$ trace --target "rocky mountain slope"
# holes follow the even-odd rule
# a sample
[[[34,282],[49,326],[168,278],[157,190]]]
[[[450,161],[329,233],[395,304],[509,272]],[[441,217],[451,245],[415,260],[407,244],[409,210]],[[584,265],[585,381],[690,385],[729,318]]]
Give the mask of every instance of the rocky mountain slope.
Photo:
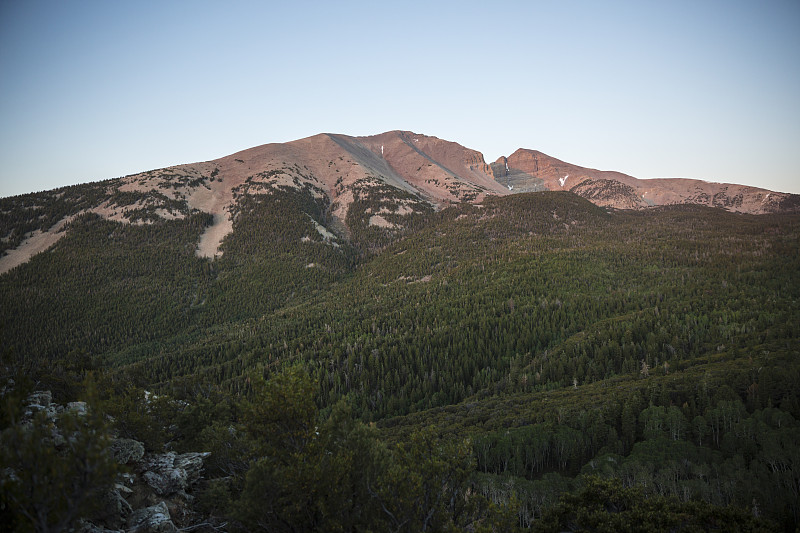
[[[775,192],[760,188],[734,184],[714,183],[691,179],[668,178],[662,179],[639,179],[618,172],[589,169],[564,162],[534,150],[520,149],[508,157],[502,157],[491,166],[495,179],[519,192],[543,190],[568,190],[588,199],[598,205],[621,209],[637,209],[662,205],[695,204],[721,208],[731,211],[753,214],[784,212],[797,212],[800,208],[800,195]]]
[[[71,221],[78,215],[92,213],[113,221],[142,224],[155,220],[181,218],[202,213],[211,217],[197,244],[196,255],[209,258],[223,254],[222,241],[231,233],[247,199],[280,191],[294,190],[320,204],[320,216],[308,214],[318,234],[308,237],[332,242],[351,239],[354,223],[374,233],[396,235],[405,231],[416,214],[460,202],[481,203],[486,196],[545,190],[568,190],[600,206],[622,209],[639,209],[652,206],[691,203],[754,214],[800,211],[800,196],[751,187],[683,179],[642,180],[616,172],[599,171],[572,165],[533,150],[522,149],[489,165],[481,153],[438,138],[402,131],[394,131],[366,137],[321,134],[291,142],[262,145],[211,161],[169,167],[87,185],[4,199],[0,213],[0,273],[5,272],[47,249],[65,235]]]

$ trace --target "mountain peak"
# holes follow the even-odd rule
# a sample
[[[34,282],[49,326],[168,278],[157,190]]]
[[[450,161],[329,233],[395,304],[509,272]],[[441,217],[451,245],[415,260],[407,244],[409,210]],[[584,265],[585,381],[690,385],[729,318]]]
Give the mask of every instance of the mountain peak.
[[[482,153],[454,142],[409,131],[395,130],[371,136],[356,137],[332,133],[323,133],[289,142],[267,144],[243,150],[219,159],[149,171],[93,185],[92,202],[79,194],[73,201],[61,190],[23,196],[19,202],[35,205],[53,203],[65,204],[53,210],[61,215],[36,222],[37,230],[4,228],[0,274],[50,246],[64,235],[63,227],[79,214],[90,213],[118,222],[142,224],[160,218],[183,218],[199,212],[209,214],[213,220],[199,240],[197,254],[209,258],[222,254],[221,243],[232,231],[243,202],[280,191],[294,191],[324,206],[324,214],[313,220],[343,236],[351,235],[352,224],[363,223],[384,232],[403,232],[413,217],[429,209],[439,209],[455,203],[481,203],[486,197],[547,190],[572,192],[600,206],[622,209],[642,209],[657,205],[698,204],[747,213],[800,212],[800,196],[745,186],[685,179],[639,179],[619,172],[595,170],[568,163],[536,150],[522,148],[488,165]]]

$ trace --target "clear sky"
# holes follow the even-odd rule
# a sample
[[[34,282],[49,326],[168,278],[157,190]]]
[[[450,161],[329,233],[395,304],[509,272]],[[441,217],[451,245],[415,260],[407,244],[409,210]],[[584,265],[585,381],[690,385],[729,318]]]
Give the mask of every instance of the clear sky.
[[[407,1],[401,2],[263,1],[0,1],[0,197],[115,177],[176,164],[209,160],[260,144],[288,141],[323,132],[369,135],[399,128],[451,140],[482,152],[488,162],[524,146],[578,165],[624,172],[639,177],[689,177],[751,185],[800,194],[800,0],[652,1]]]

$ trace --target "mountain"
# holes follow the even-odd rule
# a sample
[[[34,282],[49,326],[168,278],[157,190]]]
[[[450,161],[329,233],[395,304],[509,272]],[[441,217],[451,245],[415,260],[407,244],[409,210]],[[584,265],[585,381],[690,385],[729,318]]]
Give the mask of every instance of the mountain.
[[[276,189],[289,188],[306,192],[326,204],[319,228],[325,238],[327,230],[348,240],[351,236],[352,224],[382,229],[376,233],[400,234],[415,215],[459,202],[479,203],[487,196],[546,190],[568,190],[601,206],[622,209],[638,209],[660,205],[699,204],[752,214],[800,211],[800,196],[744,186],[683,179],[638,179],[617,172],[599,171],[566,163],[536,151],[521,149],[488,166],[481,153],[448,141],[410,132],[394,131],[367,137],[321,134],[292,142],[255,147],[216,160],[154,170],[86,186],[93,192],[73,197],[69,188],[11,199],[0,220],[3,231],[0,262],[1,274],[51,246],[64,234],[63,227],[77,215],[91,212],[110,220],[140,223],[159,217],[170,219],[200,212],[210,214],[214,219],[199,239],[197,254],[209,258],[222,253],[220,246],[225,236],[231,233],[239,204],[246,198]],[[353,201],[368,207],[350,212]]]
[[[554,190],[569,190],[599,205],[622,209],[638,209],[662,205],[689,204],[705,205],[742,213],[759,214],[775,212],[800,212],[800,195],[778,193],[764,189],[741,185],[705,182],[700,180],[669,178],[643,180],[617,172],[588,169],[564,162],[534,150],[519,149],[508,157],[502,157],[491,165],[495,179],[519,191]]]
[[[796,495],[800,399],[800,214],[791,212],[792,196],[759,215],[689,203],[640,207],[640,188],[651,181],[575,167],[525,150],[487,166],[480,153],[440,139],[402,131],[370,137],[325,135],[253,148],[224,158],[0,200],[0,247],[7,252],[0,280],[0,395],[0,484],[33,499],[59,495],[42,487],[22,487],[9,474],[46,456],[61,462],[65,453],[48,454],[48,425],[29,435],[13,407],[24,414],[31,391],[49,391],[60,406],[79,400],[113,417],[98,416],[121,438],[139,440],[151,455],[210,452],[195,498],[182,500],[198,515],[180,527],[221,531],[234,522],[242,529],[309,530],[418,530],[474,529],[496,523],[496,530],[574,530],[584,489],[612,531],[657,511],[662,524],[730,529],[745,518],[773,520],[761,528],[795,530],[800,519]],[[627,489],[625,513],[607,513],[620,490],[591,477],[611,478]],[[162,505],[154,500],[119,490],[135,505]],[[23,461],[10,452],[30,448]],[[3,500],[3,522],[13,505]]]

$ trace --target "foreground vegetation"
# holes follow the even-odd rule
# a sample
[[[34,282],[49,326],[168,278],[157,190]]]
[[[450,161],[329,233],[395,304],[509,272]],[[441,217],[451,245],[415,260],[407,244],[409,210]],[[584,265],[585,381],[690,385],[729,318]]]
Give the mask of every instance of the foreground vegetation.
[[[211,262],[195,257],[194,246],[208,221],[202,214],[134,226],[80,216],[53,250],[0,277],[0,314],[8,374],[68,401],[85,394],[82,382],[93,375],[97,408],[115,415],[115,432],[145,441],[147,448],[212,451],[199,504],[209,516],[228,517],[229,528],[280,530],[581,530],[659,529],[792,530],[800,523],[800,357],[800,218],[796,216],[748,216],[686,205],[638,212],[607,212],[568,193],[532,193],[419,214],[400,229],[383,230],[352,218],[350,241],[324,239],[314,224],[327,225],[325,202],[288,190],[257,196],[242,206],[221,258]],[[376,211],[392,203],[363,194],[358,209]],[[143,389],[159,393],[159,405],[142,403]],[[6,418],[4,439],[12,438],[13,418]]]

